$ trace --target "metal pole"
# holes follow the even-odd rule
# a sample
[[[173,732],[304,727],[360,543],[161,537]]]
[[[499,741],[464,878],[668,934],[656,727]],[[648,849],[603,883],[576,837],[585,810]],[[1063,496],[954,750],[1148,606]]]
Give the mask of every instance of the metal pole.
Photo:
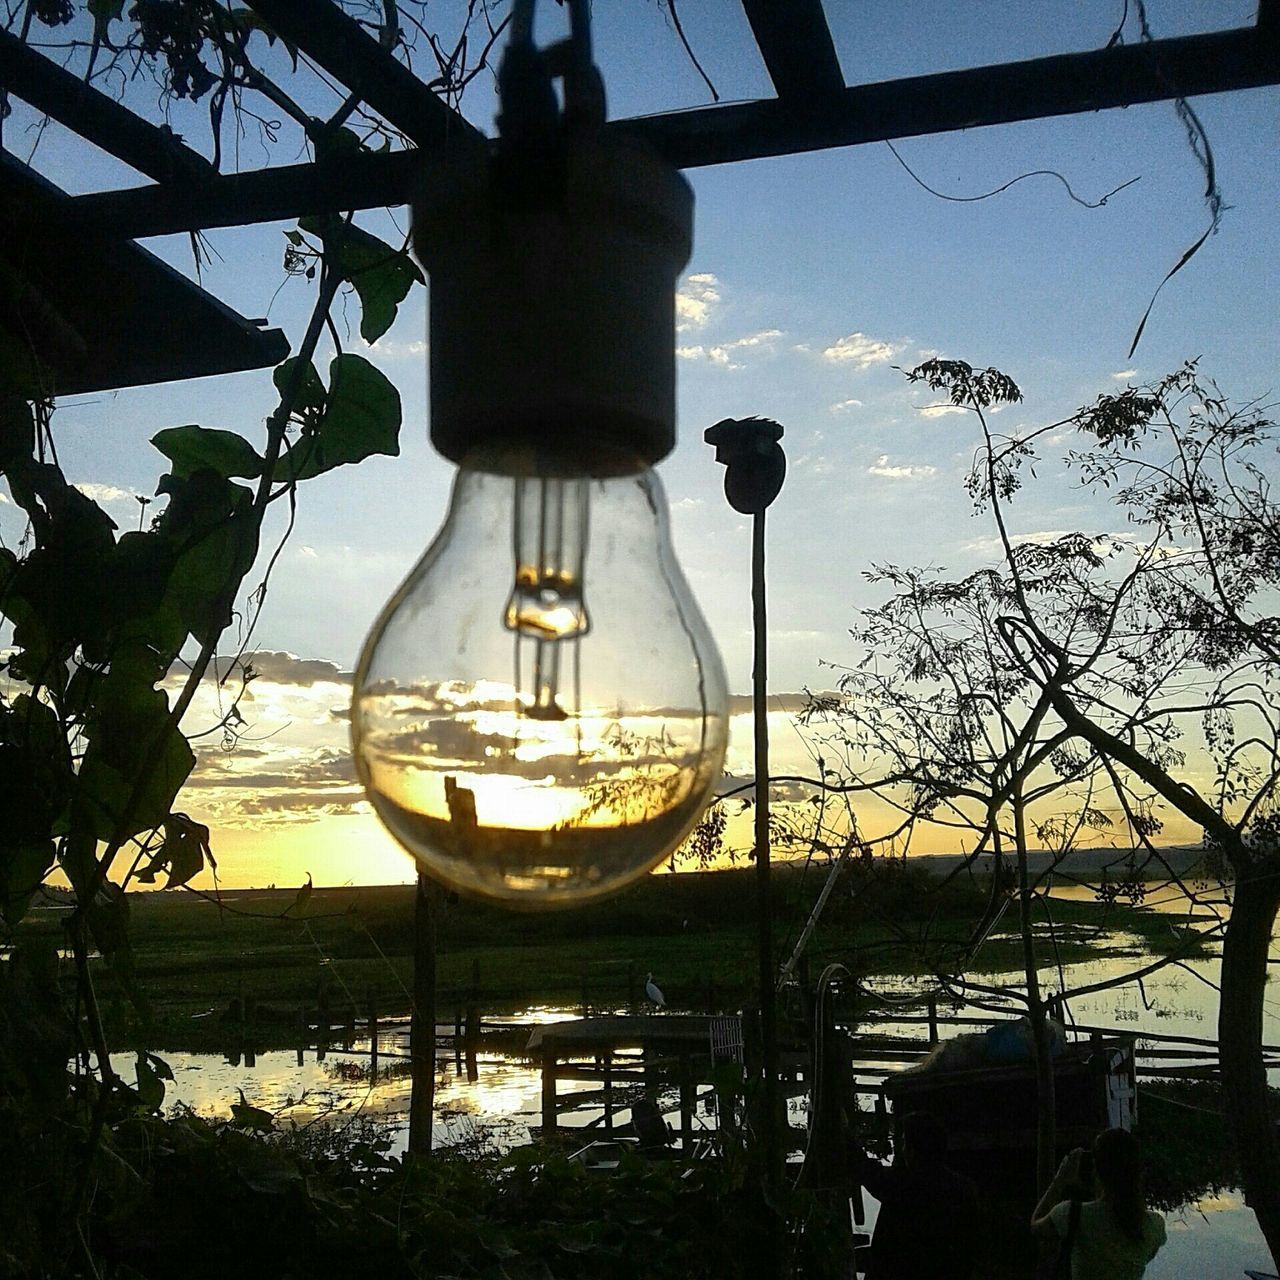
[[[765,566],[765,509],[761,509],[752,516],[753,690],[755,797],[755,844],[758,930],[758,988],[761,1022],[764,1132],[762,1146],[767,1189],[774,1191],[779,1169],[777,1134],[777,1078],[779,1069],[772,928],[769,772],[769,749],[767,715],[767,632]]]
[[[774,1206],[781,1173],[778,1122],[778,1054],[772,924],[767,705],[767,626],[765,576],[765,511],[781,490],[786,470],[786,457],[779,443],[784,429],[776,421],[749,417],[741,420],[726,419],[707,429],[703,438],[716,448],[716,460],[726,466],[725,492],[730,505],[740,513],[752,515],[753,689],[755,793],[755,850],[756,860],[762,1121],[759,1145],[766,1198]],[[776,1231],[769,1231],[769,1245],[776,1263],[779,1243]]]

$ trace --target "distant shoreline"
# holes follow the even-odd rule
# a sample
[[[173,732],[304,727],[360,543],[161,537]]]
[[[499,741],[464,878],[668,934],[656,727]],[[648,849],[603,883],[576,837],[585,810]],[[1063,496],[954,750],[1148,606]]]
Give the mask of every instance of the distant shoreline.
[[[1058,860],[1057,872],[1093,885],[1108,877],[1114,881],[1126,880],[1130,861],[1147,862],[1137,879],[1147,883],[1167,880],[1169,873],[1165,866],[1152,856],[1108,847],[1076,850]],[[1157,854],[1178,876],[1190,879],[1210,878],[1204,868],[1206,853],[1202,845],[1157,848]],[[957,853],[908,854],[905,864],[939,879],[958,870],[969,856]],[[196,886],[199,893],[212,896],[238,897],[251,894],[296,892],[298,886],[280,883],[231,887]],[[744,856],[736,865],[710,869],[680,869],[675,875],[753,875],[753,864]],[[412,889],[412,881],[361,885],[315,885],[315,891]],[[1044,850],[1033,850],[1027,854],[1030,874],[1040,877],[1053,863],[1056,855]],[[778,858],[772,863],[776,872],[786,875],[805,865],[802,858]],[[993,856],[985,853],[974,860],[973,871],[988,876],[993,868]],[[70,890],[48,884],[42,892],[51,898],[71,898]],[[820,873],[830,864],[823,860],[814,862],[811,870]],[[876,862],[902,864],[904,860],[877,856]],[[1005,854],[1006,866],[1013,866],[1012,854]],[[134,892],[160,892],[158,887]],[[670,874],[664,870],[654,875]]]

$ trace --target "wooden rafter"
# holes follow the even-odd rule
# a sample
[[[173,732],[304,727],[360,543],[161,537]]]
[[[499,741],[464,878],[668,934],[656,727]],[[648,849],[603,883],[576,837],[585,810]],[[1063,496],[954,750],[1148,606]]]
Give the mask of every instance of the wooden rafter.
[[[812,112],[778,99],[613,122],[607,128],[645,139],[679,168],[691,168],[1131,105],[1280,83],[1280,35],[1273,17],[1276,0],[1266,0],[1258,26],[846,88]],[[162,186],[82,195],[67,202],[71,217],[114,234],[130,238],[288,218],[309,213],[383,207],[406,203],[420,169],[421,157],[413,151],[352,156],[337,163],[289,166],[240,175],[219,176],[197,187],[179,191]]]
[[[455,111],[357,22],[328,0],[248,0],[251,5],[278,34],[293,43],[351,91],[366,105],[422,148],[483,143],[484,135]]]
[[[30,373],[47,394],[61,395],[236,372],[276,364],[289,353],[284,333],[247,320],[141,247],[86,231],[72,236],[53,235],[66,195],[14,158],[0,152],[0,340],[12,360],[30,359]]]
[[[791,105],[819,109],[845,88],[845,80],[824,12],[822,0],[742,0],[743,7],[778,97]]]
[[[757,101],[622,122],[620,126],[650,142],[683,169],[1094,111],[1280,83],[1280,34],[1274,21],[1259,22],[1258,26],[849,87],[814,112],[798,112],[784,100]]]
[[[26,44],[8,31],[0,29],[0,86],[95,145],[158,182],[180,181],[188,184],[193,177],[211,175],[215,171],[206,159],[180,141],[172,132],[149,123]]]

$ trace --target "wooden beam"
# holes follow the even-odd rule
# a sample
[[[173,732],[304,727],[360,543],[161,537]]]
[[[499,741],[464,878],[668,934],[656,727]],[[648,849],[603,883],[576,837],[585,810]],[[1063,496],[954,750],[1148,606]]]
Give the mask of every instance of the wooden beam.
[[[290,349],[284,333],[245,319],[138,245],[101,236],[86,228],[64,235],[60,213],[68,197],[8,154],[0,152],[0,328],[9,330],[11,354],[30,358],[29,371],[48,394],[62,395],[186,379],[265,367],[283,360]]]
[[[65,217],[75,225],[101,229],[120,238],[141,239],[203,229],[285,221],[326,212],[395,207],[407,203],[421,173],[423,152],[414,149],[389,152],[357,152],[323,160],[220,176],[196,190],[164,185],[101,192],[69,199]]]
[[[1233,91],[1280,83],[1280,38],[1274,21],[1249,28],[846,88],[818,112],[797,110],[781,99],[612,122],[607,129],[646,140],[679,168],[690,168],[1107,109],[1186,96]],[[283,219],[307,213],[386,207],[407,203],[421,167],[416,152],[393,152],[215,178],[201,187],[174,192],[157,187],[83,195],[68,202],[73,217],[130,238]]]
[[[422,148],[483,143],[484,135],[450,107],[405,65],[379,43],[360,24],[328,0],[248,0],[251,5],[277,34],[296,45],[322,68],[357,95],[361,101]]]
[[[95,145],[158,182],[183,181],[214,174],[212,164],[168,129],[153,125],[31,47],[11,33],[0,28],[0,87],[52,118]]]
[[[817,109],[845,88],[844,76],[825,16],[822,0],[742,0],[743,7],[778,97],[794,105]]]
[[[1280,84],[1280,43],[1274,22],[1262,26],[1049,57],[846,88],[818,112],[799,112],[782,100],[738,104],[621,122],[617,126],[646,140],[683,169],[1122,107],[1176,98]]]

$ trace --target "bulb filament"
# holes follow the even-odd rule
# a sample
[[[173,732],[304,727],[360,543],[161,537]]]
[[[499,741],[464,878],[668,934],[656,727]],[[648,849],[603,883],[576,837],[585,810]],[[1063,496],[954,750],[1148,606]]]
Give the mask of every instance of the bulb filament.
[[[587,480],[540,477],[518,477],[513,480],[513,519],[514,581],[505,614],[505,627],[515,633],[515,686],[522,713],[535,720],[554,721],[570,718],[563,706],[560,688],[563,642],[583,638],[591,628],[584,597],[584,569],[588,538],[589,497]],[[525,689],[522,678],[521,646],[526,641],[533,645],[532,689]]]

